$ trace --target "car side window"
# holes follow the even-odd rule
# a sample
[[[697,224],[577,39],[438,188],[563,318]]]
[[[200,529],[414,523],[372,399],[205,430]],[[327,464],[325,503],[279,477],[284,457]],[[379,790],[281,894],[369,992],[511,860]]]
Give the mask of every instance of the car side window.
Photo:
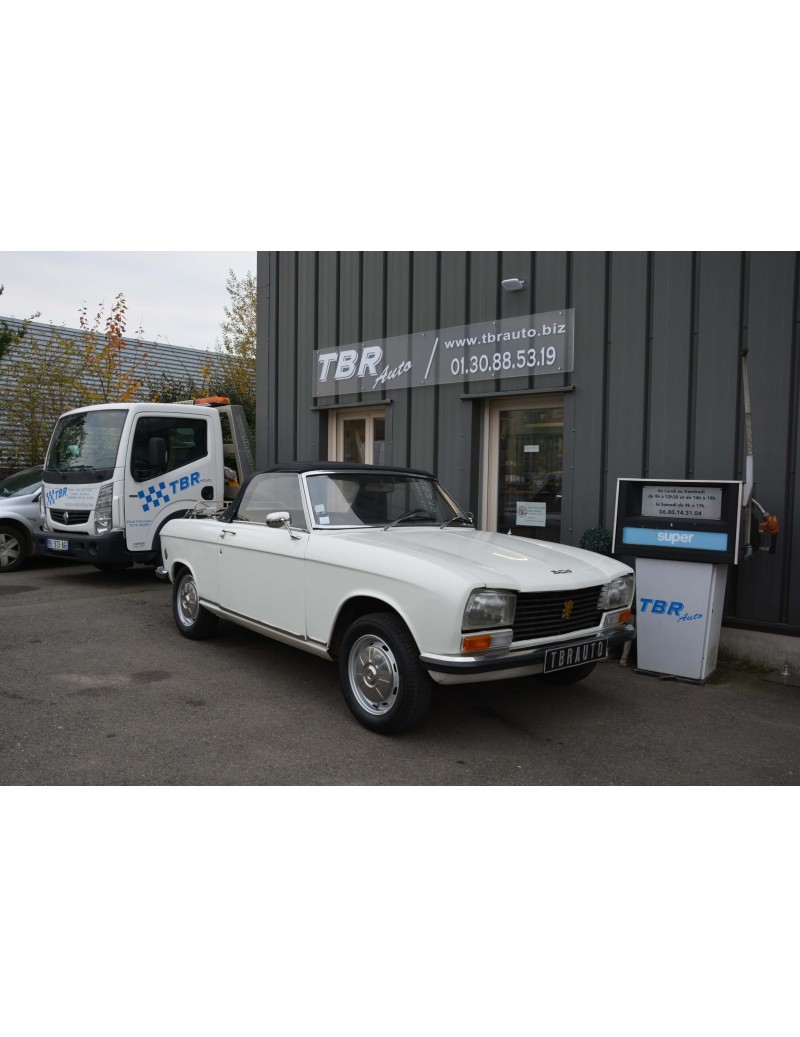
[[[253,478],[247,486],[235,517],[237,520],[264,524],[269,513],[279,511],[287,511],[290,515],[290,525],[296,528],[306,529],[306,521],[302,501],[299,476],[295,473],[264,473]]]
[[[131,454],[131,473],[137,481],[149,480],[197,461],[208,455],[208,425],[205,420],[180,417],[147,416],[138,418],[134,433]]]

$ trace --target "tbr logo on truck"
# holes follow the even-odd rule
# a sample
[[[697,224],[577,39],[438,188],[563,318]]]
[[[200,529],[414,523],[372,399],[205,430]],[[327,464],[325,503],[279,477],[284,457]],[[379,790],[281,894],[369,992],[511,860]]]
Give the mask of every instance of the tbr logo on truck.
[[[143,501],[143,511],[148,512],[151,507],[157,508],[163,504],[169,503],[170,498],[166,491],[166,483],[160,482],[158,487],[150,486],[147,491],[143,490],[138,491],[138,497]]]
[[[138,496],[142,502],[143,511],[148,512],[151,507],[155,509],[170,502],[171,498],[167,492],[167,485],[173,495],[180,491],[187,491],[192,486],[199,484],[200,478],[200,472],[194,472],[187,476],[183,476],[168,483],[161,481],[157,486],[151,486],[146,490],[138,490]]]
[[[46,495],[47,505],[51,506],[68,493],[68,487],[62,487],[54,490],[48,490]]]

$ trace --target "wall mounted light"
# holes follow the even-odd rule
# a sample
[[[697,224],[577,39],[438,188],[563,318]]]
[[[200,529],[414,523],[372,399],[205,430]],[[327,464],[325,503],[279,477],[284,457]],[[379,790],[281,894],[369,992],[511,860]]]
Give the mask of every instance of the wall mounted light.
[[[501,284],[503,289],[509,292],[519,291],[525,288],[527,284],[525,280],[517,278],[509,278],[502,280]]]

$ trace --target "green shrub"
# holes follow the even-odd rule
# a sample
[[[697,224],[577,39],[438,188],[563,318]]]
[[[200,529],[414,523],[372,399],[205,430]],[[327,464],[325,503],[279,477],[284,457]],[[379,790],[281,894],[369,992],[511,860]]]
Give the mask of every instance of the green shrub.
[[[610,556],[612,552],[612,539],[610,531],[602,527],[586,529],[582,535],[579,546],[584,549],[605,555]]]

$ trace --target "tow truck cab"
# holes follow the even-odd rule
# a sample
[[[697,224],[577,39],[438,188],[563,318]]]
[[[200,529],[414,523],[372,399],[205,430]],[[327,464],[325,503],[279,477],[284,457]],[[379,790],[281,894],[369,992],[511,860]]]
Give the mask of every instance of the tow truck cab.
[[[205,401],[189,401],[180,404],[116,403],[79,408],[62,415],[56,425],[45,461],[40,506],[41,529],[35,536],[38,554],[84,561],[102,569],[157,562],[160,554],[160,532],[167,520],[184,515],[200,501],[223,501],[253,467],[252,441],[241,407],[229,406],[225,399],[216,407]],[[221,412],[226,416],[232,442],[224,444]],[[228,456],[235,467],[225,468]]]

